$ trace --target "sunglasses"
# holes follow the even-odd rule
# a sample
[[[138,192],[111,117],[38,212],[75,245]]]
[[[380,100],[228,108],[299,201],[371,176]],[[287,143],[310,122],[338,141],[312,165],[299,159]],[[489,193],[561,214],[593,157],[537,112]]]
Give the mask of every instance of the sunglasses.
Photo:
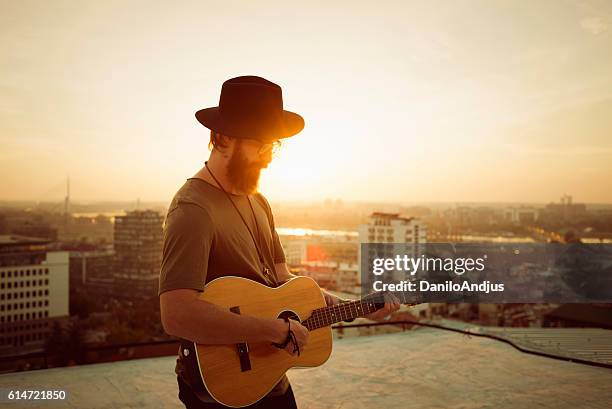
[[[258,154],[261,156],[270,152],[274,155],[278,153],[281,147],[281,142],[282,141],[278,140],[271,143],[267,143],[262,145],[258,150]]]
[[[259,156],[262,156],[269,153],[271,151],[274,156],[280,150],[281,146],[281,141],[277,140],[273,142],[261,144],[259,140],[247,138],[243,138],[246,139],[250,142],[255,142],[259,144],[259,147],[257,152]]]

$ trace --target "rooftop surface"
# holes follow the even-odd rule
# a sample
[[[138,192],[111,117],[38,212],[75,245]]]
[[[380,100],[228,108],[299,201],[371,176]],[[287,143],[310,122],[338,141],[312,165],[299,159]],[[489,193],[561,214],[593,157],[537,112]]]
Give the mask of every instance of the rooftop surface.
[[[331,408],[513,408],[612,408],[612,370],[552,359],[523,353],[506,344],[494,340],[437,330],[423,328],[406,332],[347,338],[335,341],[333,355],[327,363],[318,368],[289,370],[289,375],[300,409]],[[115,408],[183,408],[178,399],[173,357],[128,361],[0,375],[0,388],[65,389],[70,397],[61,407],[100,409]],[[20,402],[3,407],[35,407]],[[45,407],[59,407],[48,402]]]

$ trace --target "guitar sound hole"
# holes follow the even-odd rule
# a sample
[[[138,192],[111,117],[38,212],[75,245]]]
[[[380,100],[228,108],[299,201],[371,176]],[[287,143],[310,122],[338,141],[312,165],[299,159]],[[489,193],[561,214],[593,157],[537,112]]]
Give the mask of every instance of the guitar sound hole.
[[[293,311],[285,310],[278,315],[278,318],[283,319],[288,318],[300,322],[299,316],[295,313]]]

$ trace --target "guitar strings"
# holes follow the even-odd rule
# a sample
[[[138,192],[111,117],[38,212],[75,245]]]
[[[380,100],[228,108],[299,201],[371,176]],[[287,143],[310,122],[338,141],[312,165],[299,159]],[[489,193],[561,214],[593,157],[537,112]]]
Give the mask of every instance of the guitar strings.
[[[389,292],[378,292],[369,295],[359,300],[352,300],[347,302],[319,308],[314,310],[309,318],[301,323],[311,330],[327,326],[345,319],[355,318],[361,315],[372,313],[379,309],[376,304],[385,304],[385,295]],[[399,295],[403,304],[415,305],[415,303],[407,303],[407,299],[405,293],[401,292]]]

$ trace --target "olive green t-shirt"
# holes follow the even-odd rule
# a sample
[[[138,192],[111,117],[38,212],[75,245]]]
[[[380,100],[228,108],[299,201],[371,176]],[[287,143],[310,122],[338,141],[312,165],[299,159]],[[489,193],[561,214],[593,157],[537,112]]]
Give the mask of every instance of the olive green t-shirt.
[[[225,193],[215,186],[199,178],[189,178],[176,194],[169,207],[163,228],[164,239],[162,261],[159,282],[159,294],[173,289],[192,289],[204,291],[205,284],[216,278],[229,275],[244,277],[272,287],[277,286],[275,264],[285,262],[285,256],[275,229],[271,209],[266,199],[259,193],[247,196],[230,194],[231,199],[235,204],[243,217],[243,221]],[[191,369],[192,363],[179,351],[176,368],[177,375],[196,392],[202,401],[213,401],[201,386],[201,381]],[[269,394],[274,396],[284,393],[289,385],[285,375]],[[255,243],[244,221],[257,241],[265,264],[271,271],[265,276]]]

